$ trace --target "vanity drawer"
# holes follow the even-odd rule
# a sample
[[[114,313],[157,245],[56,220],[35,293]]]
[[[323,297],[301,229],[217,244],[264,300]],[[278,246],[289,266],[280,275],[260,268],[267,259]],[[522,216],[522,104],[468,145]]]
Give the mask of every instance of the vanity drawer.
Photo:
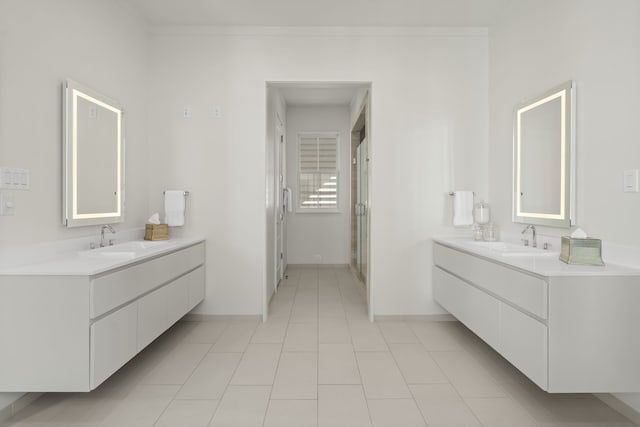
[[[138,308],[137,325],[137,350],[139,351],[143,349],[165,331],[168,327],[167,314],[167,285],[139,299],[137,303]]]
[[[547,345],[548,329],[546,325],[502,302],[500,308],[500,342],[498,350],[504,357],[540,387],[544,390],[548,390],[548,349]]]
[[[90,313],[91,318],[97,317],[150,291],[203,264],[204,260],[204,244],[201,243],[151,260],[92,280],[91,284]]]
[[[192,283],[197,283],[197,278],[204,278],[204,267],[200,267],[195,270],[148,294],[138,300],[138,314],[137,327],[138,333],[137,344],[138,352],[144,348],[175,323],[194,307],[190,307],[190,292]]]
[[[92,324],[90,328],[91,370],[91,389],[95,389],[99,385],[128,361],[137,353],[136,340],[137,307],[136,303],[132,303]]]
[[[189,286],[190,278],[193,272],[181,277],[165,287],[167,296],[167,322],[166,327],[168,328],[185,315],[189,310]]]
[[[546,319],[548,310],[547,298],[548,286],[546,281],[542,279],[499,264],[493,261],[448,248],[439,244],[434,244],[434,252],[433,257],[435,265],[470,282],[542,319]]]
[[[198,268],[189,274],[188,295],[188,310],[191,310],[204,300],[206,291],[205,270],[204,266]]]
[[[435,300],[487,343],[495,348],[499,343],[500,301],[477,288],[437,267],[433,266],[433,291]]]

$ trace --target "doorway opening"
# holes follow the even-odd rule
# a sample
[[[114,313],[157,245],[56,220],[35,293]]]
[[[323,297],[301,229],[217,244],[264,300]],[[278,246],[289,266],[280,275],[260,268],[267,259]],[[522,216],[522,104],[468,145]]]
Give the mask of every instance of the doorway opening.
[[[362,284],[363,298],[371,317],[369,274],[369,164],[369,109],[370,83],[267,82],[266,186],[267,204],[267,244],[263,319],[267,317],[270,302],[282,280],[286,279],[287,266],[343,266],[351,271]],[[356,131],[367,137],[363,146],[361,138],[354,147],[354,135]],[[352,163],[355,153],[364,158],[360,163]],[[353,229],[360,230],[359,238],[354,240]],[[354,166],[367,164],[354,173]],[[352,253],[360,254],[359,258],[353,258]]]

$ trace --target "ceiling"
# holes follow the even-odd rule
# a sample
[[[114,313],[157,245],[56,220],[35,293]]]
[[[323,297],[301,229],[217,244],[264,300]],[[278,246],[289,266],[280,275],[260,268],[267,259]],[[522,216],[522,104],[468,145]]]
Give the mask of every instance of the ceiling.
[[[344,26],[354,27],[389,26],[407,27],[411,26],[488,27],[492,21],[512,0],[123,0],[135,6],[151,25],[208,26]]]
[[[359,89],[369,87],[369,84],[360,84],[330,83],[323,84],[313,83],[298,83],[294,84],[271,84],[269,86],[278,87],[288,106],[331,105],[349,105]]]

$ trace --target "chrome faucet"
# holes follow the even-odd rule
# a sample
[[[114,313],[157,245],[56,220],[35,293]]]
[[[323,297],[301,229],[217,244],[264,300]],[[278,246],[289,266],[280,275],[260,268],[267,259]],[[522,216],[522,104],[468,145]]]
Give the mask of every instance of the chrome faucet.
[[[523,236],[530,228],[532,231],[532,247],[536,248],[537,246],[536,234],[536,230],[535,225],[530,224],[525,227],[525,228],[522,232]],[[525,239],[525,246],[527,245],[527,241]]]
[[[104,236],[105,230],[109,230],[109,231],[114,234],[117,232],[109,225],[106,224],[101,227],[101,236],[100,247],[104,247],[105,245],[104,240]],[[110,243],[111,246],[113,244],[111,240]]]

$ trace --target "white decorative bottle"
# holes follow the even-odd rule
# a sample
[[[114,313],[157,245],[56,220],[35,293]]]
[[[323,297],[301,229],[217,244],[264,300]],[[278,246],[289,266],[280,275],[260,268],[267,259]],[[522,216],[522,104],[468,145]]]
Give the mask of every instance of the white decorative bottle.
[[[490,222],[490,209],[488,204],[484,202],[480,201],[480,202],[476,203],[474,207],[474,217],[475,223],[482,225],[486,224]]]

